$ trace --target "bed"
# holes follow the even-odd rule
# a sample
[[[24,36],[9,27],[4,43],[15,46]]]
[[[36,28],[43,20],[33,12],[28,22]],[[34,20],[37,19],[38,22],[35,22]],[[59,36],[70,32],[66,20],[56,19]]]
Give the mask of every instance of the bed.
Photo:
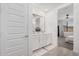
[[[66,32],[64,33],[65,41],[65,42],[69,43],[73,43],[73,32]]]

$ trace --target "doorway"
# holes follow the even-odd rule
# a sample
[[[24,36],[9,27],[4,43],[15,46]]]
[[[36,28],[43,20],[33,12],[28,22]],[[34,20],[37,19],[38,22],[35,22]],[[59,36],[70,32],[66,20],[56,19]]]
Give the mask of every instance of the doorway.
[[[58,29],[57,27],[58,31],[58,46],[66,48],[70,50],[73,50],[73,34],[74,36],[73,31],[74,33],[73,28],[74,28],[73,25],[73,19],[74,21],[73,16],[73,4],[71,4],[67,6],[59,9],[58,12],[58,22],[57,20],[58,24]]]

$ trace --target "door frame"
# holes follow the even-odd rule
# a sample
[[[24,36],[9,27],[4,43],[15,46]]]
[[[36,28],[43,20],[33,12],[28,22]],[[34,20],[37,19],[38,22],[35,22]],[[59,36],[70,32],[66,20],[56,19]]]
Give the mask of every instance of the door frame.
[[[27,46],[28,50],[27,48],[28,51],[27,52],[28,54],[26,55],[31,56],[32,54],[32,4],[30,3],[28,4],[27,5],[27,20],[28,18],[27,22],[28,26],[27,24],[28,30],[28,35]]]

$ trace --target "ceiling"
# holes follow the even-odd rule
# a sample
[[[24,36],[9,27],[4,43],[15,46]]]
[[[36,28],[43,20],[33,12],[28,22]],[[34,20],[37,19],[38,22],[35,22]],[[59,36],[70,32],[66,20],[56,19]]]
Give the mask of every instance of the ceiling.
[[[32,4],[33,12],[39,12],[37,13],[41,12],[42,14],[42,12],[47,13],[60,6],[66,3],[34,3]]]
[[[32,3],[32,10],[33,14],[42,15],[44,15],[49,12],[55,9],[56,8],[60,7],[68,3]],[[58,15],[59,19],[63,18],[61,19],[65,18],[66,14],[70,14],[68,15],[71,16],[73,15],[73,4],[69,4],[68,6],[63,7],[58,10]]]
[[[58,19],[61,20],[65,19],[66,18],[66,14],[68,14],[71,19],[73,16],[73,4],[71,4],[58,10]]]

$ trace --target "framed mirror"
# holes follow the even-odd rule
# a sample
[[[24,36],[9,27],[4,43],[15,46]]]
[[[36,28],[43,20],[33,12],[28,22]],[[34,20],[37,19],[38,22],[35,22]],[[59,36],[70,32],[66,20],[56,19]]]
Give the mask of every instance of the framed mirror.
[[[40,16],[40,15],[33,14],[33,21],[32,19],[33,27],[33,33],[38,32],[45,32],[45,21],[44,16]]]

